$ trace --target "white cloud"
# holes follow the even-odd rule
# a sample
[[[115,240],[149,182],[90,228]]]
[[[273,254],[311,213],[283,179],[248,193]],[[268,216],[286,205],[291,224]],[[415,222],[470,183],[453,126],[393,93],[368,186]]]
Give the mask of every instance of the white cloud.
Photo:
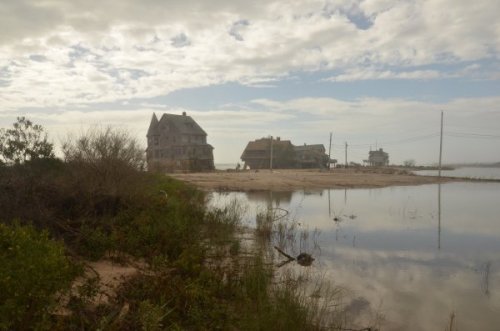
[[[393,79],[416,80],[428,80],[442,78],[452,77],[452,75],[442,73],[436,70],[425,70],[403,71],[398,72],[389,70],[378,70],[363,68],[350,69],[345,73],[325,79],[327,81],[334,81],[339,82],[363,80],[380,80]]]
[[[464,0],[356,1],[339,0],[247,1],[165,1],[59,0],[8,0],[0,2],[0,109],[1,126],[9,124],[15,116],[26,115],[41,122],[57,135],[94,122],[127,126],[142,139],[152,110],[179,111],[162,105],[143,105],[132,111],[133,99],[161,96],[180,89],[234,81],[244,85],[268,87],[293,74],[308,71],[331,71],[341,73],[329,79],[333,81],[383,80],[388,79],[427,80],[444,78],[497,79],[500,48],[500,22],[496,16],[500,9],[500,2],[493,0],[472,2]],[[250,103],[234,100],[235,111],[231,107],[219,106],[210,111],[187,109],[206,129],[216,148],[216,157],[222,161],[235,160],[240,155],[234,146],[267,134],[289,136],[293,141],[320,142],[333,130],[339,138],[353,143],[389,139],[400,139],[406,135],[437,131],[438,110],[444,109],[451,125],[466,127],[473,126],[498,131],[498,95],[490,98],[455,99],[445,103],[363,97],[362,91],[355,100],[349,101],[326,97],[305,97],[278,101],[272,98],[254,100]],[[433,150],[423,144],[418,151],[399,150],[402,159],[415,152],[426,162],[431,162]],[[471,158],[498,158],[472,147],[466,154]],[[457,144],[453,152],[456,158],[465,156]],[[112,110],[102,110],[104,103],[109,103]],[[488,142],[490,150],[498,150],[497,146]]]
[[[0,100],[4,109],[38,106],[62,106],[88,102],[111,102],[116,100],[163,95],[179,89],[235,81],[249,85],[282,77],[293,71],[335,69],[346,71],[336,80],[375,79],[432,79],[444,76],[437,70],[371,70],[366,68],[402,66],[406,68],[428,64],[443,64],[498,58],[500,51],[500,22],[495,18],[500,9],[500,1],[488,0],[473,3],[464,0],[400,1],[306,1],[172,1],[166,2],[153,0],[146,3],[129,0],[119,1],[64,1],[54,0],[34,1],[9,0],[0,2],[0,14],[5,18],[0,21],[0,68],[7,68],[9,75],[0,72]],[[355,19],[367,21],[366,29],[361,29]],[[29,56],[43,57],[43,62],[31,60]]]

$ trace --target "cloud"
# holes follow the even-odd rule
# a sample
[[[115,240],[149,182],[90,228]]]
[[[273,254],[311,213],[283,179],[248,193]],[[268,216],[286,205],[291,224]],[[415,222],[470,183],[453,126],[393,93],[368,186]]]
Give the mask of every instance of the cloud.
[[[349,70],[345,73],[325,79],[326,81],[339,82],[345,82],[361,80],[384,80],[393,79],[416,80],[427,80],[434,79],[451,77],[451,75],[442,73],[436,70],[425,70],[403,71],[398,72],[389,70],[382,71],[370,69],[358,68],[360,69],[353,69]]]
[[[500,1],[488,0],[475,3],[466,0],[354,1],[341,0],[243,1],[149,0],[145,2],[98,0],[7,0],[0,2],[0,91],[0,121],[4,122],[20,115],[32,116],[56,132],[66,132],[79,126],[95,122],[129,126],[142,139],[152,110],[179,111],[176,107],[146,105],[147,100],[183,89],[234,82],[248,86],[270,89],[275,86],[280,96],[256,99],[251,102],[234,99],[233,106],[213,105],[211,110],[183,109],[194,115],[214,138],[217,156],[226,160],[235,158],[237,153],[228,148],[271,133],[289,137],[293,140],[308,142],[320,141],[332,130],[342,139],[353,143],[396,138],[405,134],[436,131],[436,118],[444,108],[451,123],[457,126],[473,125],[495,131],[498,120],[498,97],[461,99],[456,97],[445,103],[415,101],[411,99],[367,97],[363,90],[343,99],[328,96],[299,98],[279,91],[284,85],[310,84],[304,81],[294,82],[291,77],[302,77],[313,71],[316,82],[326,76],[334,89],[341,82],[396,79],[405,80],[498,80],[500,45],[500,23],[495,16],[500,10]],[[433,151],[421,145],[422,159],[431,160]],[[469,153],[474,157],[489,157],[475,149]],[[412,154],[401,147],[401,157]]]
[[[276,79],[298,71],[338,70],[343,73],[332,80],[349,81],[361,79],[436,79],[447,76],[438,70],[412,69],[421,65],[459,63],[498,58],[500,51],[500,24],[495,16],[500,10],[500,2],[493,0],[486,0],[476,4],[466,0],[400,1],[312,1],[168,1],[151,0],[145,3],[130,0],[112,1],[7,0],[0,3],[0,30],[0,68],[7,68],[9,76],[0,72],[0,101],[5,109],[39,106],[55,107],[85,103],[107,102],[164,95],[179,89],[217,84],[233,81],[245,84]],[[399,67],[403,70],[373,70],[365,68]]]

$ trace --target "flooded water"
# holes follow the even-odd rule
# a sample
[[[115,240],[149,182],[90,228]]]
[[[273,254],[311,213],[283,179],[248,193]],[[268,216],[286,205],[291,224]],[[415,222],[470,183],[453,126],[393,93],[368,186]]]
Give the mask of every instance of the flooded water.
[[[212,204],[223,205],[232,199],[237,199],[248,206],[245,222],[251,226],[255,226],[255,212],[270,206],[286,209],[301,229],[311,232],[313,244],[298,244],[288,249],[293,256],[305,250],[316,257],[311,270],[337,285],[348,289],[351,294],[350,305],[355,312],[358,325],[377,324],[383,330],[445,330],[453,313],[455,326],[460,330],[499,330],[500,320],[500,183],[448,183],[441,185],[432,185],[375,189],[324,190],[313,192],[289,192],[213,193]]]
[[[451,177],[471,178],[490,179],[496,179],[500,180],[500,167],[461,167],[453,170],[442,170],[442,176]],[[438,176],[438,170],[421,170],[413,172],[418,175],[434,176]]]

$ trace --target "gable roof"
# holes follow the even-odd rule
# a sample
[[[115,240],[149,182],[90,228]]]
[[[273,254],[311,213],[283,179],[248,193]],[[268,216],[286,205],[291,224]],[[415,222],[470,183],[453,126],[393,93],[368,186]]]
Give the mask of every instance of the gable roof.
[[[159,134],[158,129],[158,120],[155,113],[154,112],[150,123],[150,125],[147,134],[147,136],[153,135],[157,135]]]
[[[258,140],[248,142],[247,146],[245,150],[266,150],[270,149],[270,147],[271,143],[270,138],[262,138],[260,139],[256,139]],[[273,148],[275,148],[281,146],[286,147],[291,145],[291,142],[288,140],[281,140],[273,139]]]
[[[207,135],[205,131],[189,116],[187,116],[184,112],[183,115],[179,115],[164,113],[158,121],[154,113],[147,135],[161,135],[161,126],[167,124],[175,127],[176,131],[181,134],[200,135]]]

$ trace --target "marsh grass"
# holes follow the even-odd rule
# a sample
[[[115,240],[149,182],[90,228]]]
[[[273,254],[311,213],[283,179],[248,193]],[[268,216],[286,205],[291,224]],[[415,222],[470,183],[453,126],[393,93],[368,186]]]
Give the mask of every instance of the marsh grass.
[[[261,316],[258,320],[265,321],[274,321],[275,329],[306,330],[341,330],[347,325],[344,299],[346,295],[346,291],[317,274],[317,269],[303,268],[293,261],[286,261],[274,266],[275,261],[280,259],[282,255],[271,255],[271,259],[272,281],[267,284],[269,294],[267,305],[264,310],[253,313]],[[320,233],[319,229],[310,230],[290,215],[279,210],[269,208],[258,212],[256,218],[256,241],[262,245],[264,251],[274,251],[271,247],[276,246],[292,255],[301,252],[320,254],[321,250],[318,243]],[[257,269],[252,271],[263,273],[262,270]],[[254,329],[258,329],[259,325],[253,324]],[[253,274],[249,271],[248,276]]]
[[[277,276],[275,268],[257,256],[251,264],[246,265],[241,281],[242,295],[243,302],[249,302],[245,306],[241,316],[248,316],[240,322],[241,329],[246,330],[333,330],[342,324],[341,313],[336,311],[337,304],[340,293],[329,288],[324,281],[316,283],[314,289],[316,295],[311,295],[310,289],[304,286],[296,275],[290,272]]]

